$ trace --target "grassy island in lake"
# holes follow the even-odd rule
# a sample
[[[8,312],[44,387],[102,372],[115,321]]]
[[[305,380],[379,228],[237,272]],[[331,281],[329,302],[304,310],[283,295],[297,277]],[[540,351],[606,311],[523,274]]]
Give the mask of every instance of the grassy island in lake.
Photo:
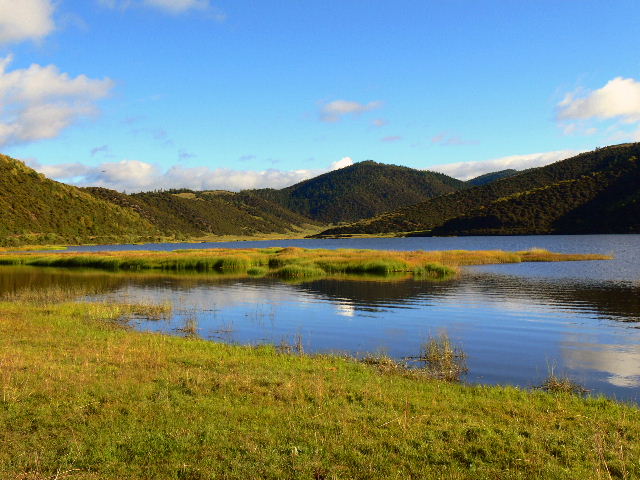
[[[0,265],[27,265],[45,267],[77,267],[118,270],[198,271],[202,272],[241,273],[256,276],[270,276],[287,279],[319,277],[330,275],[354,275],[365,274],[382,276],[401,273],[410,274],[418,278],[444,279],[454,276],[460,266],[528,262],[592,260],[611,259],[607,255],[585,254],[562,254],[540,249],[512,252],[498,250],[478,251],[455,250],[449,251],[391,251],[344,249],[330,250],[325,249],[281,248],[275,247],[263,249],[197,249],[177,250],[169,252],[141,251],[81,253],[25,253],[0,254]]]

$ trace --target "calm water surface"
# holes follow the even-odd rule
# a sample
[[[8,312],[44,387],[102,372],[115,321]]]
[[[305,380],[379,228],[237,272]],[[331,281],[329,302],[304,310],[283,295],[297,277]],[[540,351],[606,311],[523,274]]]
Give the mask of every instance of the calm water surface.
[[[561,252],[611,253],[616,257],[611,261],[498,265],[468,268],[459,279],[438,283],[414,281],[322,280],[290,285],[276,280],[201,276],[164,277],[151,274],[129,275],[28,268],[7,268],[0,270],[0,292],[50,284],[91,284],[98,299],[159,302],[169,300],[174,304],[174,316],[168,321],[139,321],[136,328],[177,334],[186,321],[196,321],[201,337],[230,342],[251,343],[291,341],[300,334],[307,352],[337,351],[358,354],[383,351],[397,358],[416,354],[427,337],[446,331],[468,354],[469,382],[512,384],[528,387],[541,383],[551,369],[560,374],[567,374],[594,391],[627,400],[640,401],[640,235],[601,235],[597,236],[549,236],[311,240],[198,244],[163,244],[103,247],[79,247],[72,250],[115,250],[231,247],[300,246],[310,248],[367,248],[401,250],[493,249],[518,250],[539,247]]]

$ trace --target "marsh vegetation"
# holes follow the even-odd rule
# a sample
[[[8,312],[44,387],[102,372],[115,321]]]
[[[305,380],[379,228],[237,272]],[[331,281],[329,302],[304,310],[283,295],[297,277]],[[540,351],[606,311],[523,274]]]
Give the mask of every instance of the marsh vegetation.
[[[270,276],[284,279],[313,278],[335,275],[368,275],[387,276],[400,273],[420,278],[444,279],[452,277],[458,272],[458,266],[508,263],[588,260],[599,260],[612,258],[606,255],[574,254],[560,254],[541,249],[533,249],[516,252],[507,252],[499,250],[475,251],[456,250],[427,252],[423,251],[410,252],[344,249],[331,250],[288,247],[283,248],[249,249],[224,249],[178,250],[171,252],[146,251],[82,253],[36,253],[0,254],[0,265],[26,265],[42,267],[79,268],[93,268],[113,271],[122,270],[130,271],[153,270],[172,272],[192,271],[197,272],[239,273],[254,276]]]

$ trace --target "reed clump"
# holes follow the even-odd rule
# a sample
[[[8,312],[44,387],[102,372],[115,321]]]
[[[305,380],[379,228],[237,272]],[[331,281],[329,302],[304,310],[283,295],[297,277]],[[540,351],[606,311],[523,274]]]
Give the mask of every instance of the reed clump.
[[[548,376],[538,388],[549,393],[585,395],[590,391],[567,375],[557,375],[552,368]]]
[[[168,320],[171,318],[173,311],[173,304],[168,301],[160,303],[146,303],[124,304],[119,304],[124,311],[121,319],[129,320],[134,319],[156,320],[154,321]]]
[[[177,328],[176,330],[187,335],[189,337],[195,337],[198,335],[199,325],[197,318],[194,316],[190,316],[186,318],[182,326]]]
[[[466,355],[460,346],[454,345],[449,337],[445,332],[440,335],[428,338],[421,347],[419,355],[412,357],[408,357],[408,360],[418,363],[421,367],[422,371],[432,378],[449,382],[459,382],[464,374],[468,372],[466,364]]]

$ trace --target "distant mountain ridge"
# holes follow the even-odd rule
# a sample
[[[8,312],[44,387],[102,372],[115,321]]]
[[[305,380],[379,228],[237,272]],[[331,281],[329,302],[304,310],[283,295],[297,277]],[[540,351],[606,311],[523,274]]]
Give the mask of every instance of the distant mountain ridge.
[[[279,204],[299,214],[324,223],[348,222],[371,217],[393,209],[417,203],[432,198],[466,188],[466,183],[440,173],[409,168],[395,165],[383,164],[372,161],[363,161],[350,166],[321,175],[280,190],[268,189],[253,190],[245,192]]]
[[[640,142],[602,148],[542,167],[536,168],[480,186],[455,192],[348,225],[329,229],[319,235],[326,236],[362,234],[394,234],[411,232],[415,235],[463,235],[569,233],[623,233],[640,232],[637,220],[640,183],[637,176]],[[592,218],[598,214],[603,218]]]
[[[0,244],[45,243],[90,243],[132,241],[161,238],[179,240],[214,235],[252,236],[270,234],[289,234],[348,220],[357,220],[394,208],[465,188],[465,183],[442,174],[367,161],[327,173],[280,190],[267,189],[238,192],[214,191],[198,192],[184,189],[126,194],[99,187],[78,188],[47,179],[17,160],[2,156],[4,173],[0,198],[7,212],[0,223]],[[14,169],[17,180],[12,182]]]

